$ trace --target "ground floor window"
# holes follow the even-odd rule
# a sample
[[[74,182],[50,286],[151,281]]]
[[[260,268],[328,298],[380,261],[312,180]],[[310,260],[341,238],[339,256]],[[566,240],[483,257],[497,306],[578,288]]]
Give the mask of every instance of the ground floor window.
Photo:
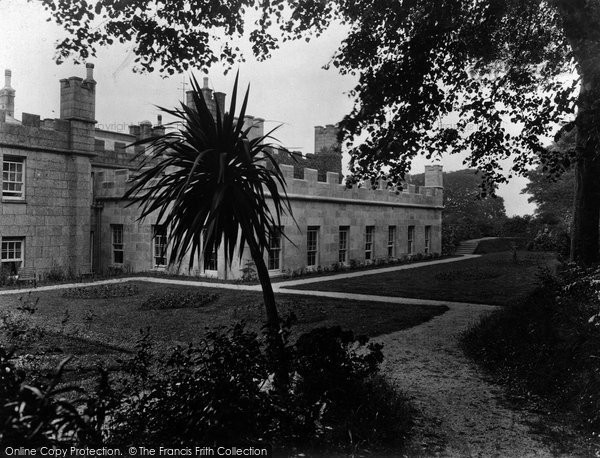
[[[158,268],[163,268],[167,266],[166,252],[167,242],[167,230],[166,225],[152,225],[152,241],[153,263],[153,267]]]
[[[269,237],[268,262],[268,270],[280,270],[281,268],[282,238],[283,228],[279,228],[279,229],[271,233]]]
[[[373,248],[374,226],[368,226],[366,227],[365,236],[365,260],[372,260],[373,258]]]
[[[212,247],[214,248],[208,253],[204,252],[204,271],[218,271],[218,253],[216,247]],[[206,229],[203,233],[203,242],[206,238]],[[203,247],[205,246],[203,243]]]
[[[1,242],[0,253],[0,259],[2,270],[6,271],[11,275],[16,275],[23,264],[24,258],[24,237],[3,237]]]
[[[339,226],[339,243],[338,262],[341,264],[346,264],[348,261],[348,254],[349,226]]]
[[[123,225],[119,224],[112,224],[111,227],[112,240],[113,256],[112,260],[113,264],[123,264],[124,260],[123,230]]]
[[[392,258],[396,256],[396,226],[389,226],[388,231],[387,257]]]
[[[307,266],[316,266],[318,263],[319,237],[319,226],[309,226],[307,230]]]
[[[407,247],[407,253],[409,254],[413,254],[414,252],[414,240],[415,226],[408,226],[408,235],[407,240],[408,238]]]
[[[431,226],[425,226],[425,246],[424,251],[425,255],[430,253],[431,245]]]

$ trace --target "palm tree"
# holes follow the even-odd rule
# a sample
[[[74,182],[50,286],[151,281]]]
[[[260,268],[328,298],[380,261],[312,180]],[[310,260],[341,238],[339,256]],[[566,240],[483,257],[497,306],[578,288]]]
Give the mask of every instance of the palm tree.
[[[243,128],[249,90],[247,90],[239,114],[235,116],[238,76],[236,76],[228,113],[216,103],[216,118],[209,110],[196,79],[192,78],[193,107],[184,104],[172,110],[158,107],[178,120],[170,125],[180,126],[162,135],[139,141],[134,145],[146,145],[146,151],[138,154],[141,164],[125,197],[131,199],[130,205],[139,204],[141,211],[140,220],[157,211],[158,225],[165,220],[168,224],[169,242],[171,247],[170,262],[181,264],[188,254],[190,269],[198,255],[212,253],[223,245],[227,265],[231,265],[237,247],[240,260],[244,249],[248,245],[262,289],[269,333],[283,350],[279,316],[264,254],[269,245],[269,237],[280,230],[281,216],[286,213],[291,215],[291,209],[285,188],[285,179],[277,163],[271,154],[269,141],[272,131],[263,137],[248,139],[249,128]],[[266,204],[269,197],[272,205]]]

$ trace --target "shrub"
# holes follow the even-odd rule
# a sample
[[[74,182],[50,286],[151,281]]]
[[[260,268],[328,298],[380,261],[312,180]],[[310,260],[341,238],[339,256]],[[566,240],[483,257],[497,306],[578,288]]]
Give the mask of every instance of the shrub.
[[[166,309],[189,308],[200,308],[218,299],[219,295],[215,294],[199,292],[187,292],[176,289],[171,289],[165,291],[154,293],[147,298],[140,306],[140,310],[157,310]]]
[[[139,291],[137,284],[127,283],[113,283],[111,284],[97,285],[93,286],[72,288],[65,289],[63,292],[63,297],[71,298],[86,299],[111,298],[116,297],[125,297],[137,295]]]
[[[569,411],[577,418],[580,424],[597,434],[600,430],[600,326],[595,326],[593,317],[600,311],[599,288],[600,271],[571,268],[562,272],[559,278],[555,278],[546,273],[542,275],[543,285],[520,304],[505,308],[486,317],[464,334],[462,344],[467,354],[493,373],[503,382],[515,390],[542,396],[560,412]]]
[[[73,390],[68,388],[57,389],[64,365],[68,362],[68,358],[60,364],[55,375],[45,382],[34,385],[27,383],[24,372],[17,370],[10,360],[11,355],[0,347],[0,443],[5,446],[22,446],[33,447],[75,444],[80,439],[80,435],[87,427],[86,419],[79,414],[75,405],[61,398],[60,395]]]
[[[199,345],[177,348],[166,358],[152,356],[146,334],[140,341],[137,355],[126,367],[129,375],[119,382],[120,397],[113,412],[109,413],[109,440],[111,444],[127,445],[142,442],[157,445],[179,445],[206,443],[244,443],[264,441],[305,450],[319,448],[353,450],[362,447],[402,444],[410,426],[411,412],[405,399],[377,374],[382,357],[381,347],[340,328],[321,328],[300,336],[294,345],[286,344],[285,356],[290,360],[290,383],[288,392],[277,391],[272,382],[276,363],[266,352],[267,345],[256,334],[245,330],[242,322],[230,329],[210,333]],[[289,328],[284,325],[285,335],[289,337]]]

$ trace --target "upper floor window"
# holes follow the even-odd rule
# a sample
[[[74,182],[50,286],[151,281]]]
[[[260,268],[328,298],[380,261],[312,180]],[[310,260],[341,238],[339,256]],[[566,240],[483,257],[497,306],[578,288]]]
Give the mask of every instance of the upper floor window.
[[[395,250],[396,242],[396,226],[389,226],[388,231],[387,256],[391,258],[396,256],[396,252],[396,248]]]
[[[408,226],[408,234],[407,253],[409,254],[413,254],[414,250],[414,240],[415,226]]]
[[[373,226],[368,226],[366,227],[365,238],[365,260],[372,260],[373,258],[373,243],[374,231],[375,227]]]
[[[2,164],[2,199],[21,200],[25,198],[25,159],[21,157],[4,156]]]
[[[338,258],[338,262],[345,265],[348,261],[348,253],[349,231],[349,226],[339,226],[339,245]]]
[[[268,270],[280,270],[281,268],[282,239],[283,228],[278,228],[280,229],[271,233],[269,237],[268,262]]]
[[[166,225],[152,225],[152,241],[153,263],[153,267],[158,268],[163,268],[167,266],[166,252],[167,242],[167,230]]]
[[[319,237],[319,226],[309,226],[307,230],[307,266],[316,266],[318,263]]]
[[[429,254],[431,249],[431,226],[425,226],[425,247],[424,252],[425,254]]]
[[[123,230],[123,225],[119,224],[111,225],[111,234],[112,240],[113,256],[112,260],[114,264],[123,264],[124,260]]]

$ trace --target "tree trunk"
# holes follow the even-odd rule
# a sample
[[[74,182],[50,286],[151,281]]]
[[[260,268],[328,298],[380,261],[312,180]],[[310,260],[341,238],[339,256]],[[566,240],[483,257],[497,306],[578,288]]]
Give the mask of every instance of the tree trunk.
[[[599,261],[599,247],[600,197],[600,162],[594,153],[578,158],[576,166],[576,186],[572,232],[571,249],[571,260],[581,265],[588,266]]]
[[[600,27],[596,2],[590,2],[586,0],[555,0],[561,18],[565,36],[570,45],[577,64],[581,81],[580,91],[577,102],[577,117],[575,123],[577,127],[576,166],[576,185],[574,205],[571,248],[571,260],[581,265],[590,265],[599,261],[600,187],[600,111]]]
[[[287,389],[289,382],[288,364],[279,315],[267,267],[264,261],[263,254],[256,243],[250,240],[248,242],[252,258],[256,266],[258,277],[261,285],[267,320],[267,344],[270,357],[274,358],[275,368],[275,387],[279,390],[283,390]]]

